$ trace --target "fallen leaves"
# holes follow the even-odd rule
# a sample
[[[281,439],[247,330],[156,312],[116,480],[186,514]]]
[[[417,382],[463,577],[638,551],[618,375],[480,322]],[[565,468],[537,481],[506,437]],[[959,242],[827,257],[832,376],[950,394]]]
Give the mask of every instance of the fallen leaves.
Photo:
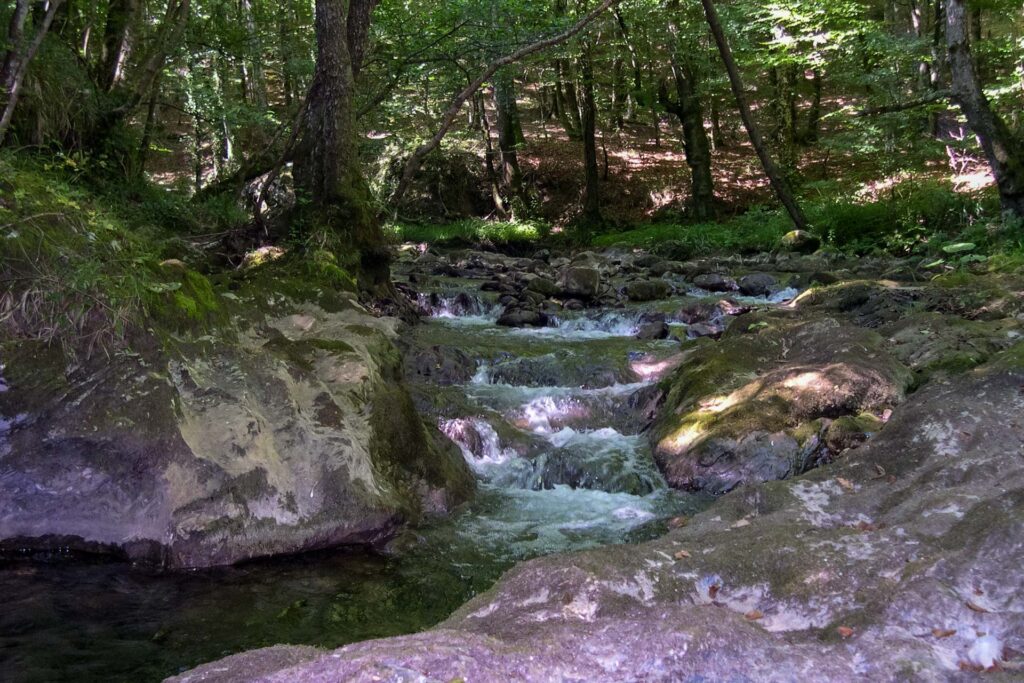
[[[990,613],[991,610],[971,600],[966,601],[966,606],[971,610],[980,613]]]
[[[670,519],[667,523],[668,527],[673,529],[680,528],[687,526],[689,522],[689,518],[685,516],[678,516]]]
[[[837,629],[837,633],[844,639],[852,637],[854,633],[854,629],[850,627],[846,626],[839,626]]]
[[[691,553],[685,550],[678,550],[674,555],[675,559],[678,560],[687,559],[691,557]]]
[[[756,621],[762,619],[764,616],[763,612],[757,610],[753,610],[747,613],[743,616],[749,621]]]
[[[837,477],[836,481],[840,487],[847,491],[851,492],[855,490],[855,485],[849,480],[842,477]]]
[[[952,629],[948,629],[932,628],[932,634],[935,638],[942,639],[950,637],[956,634],[958,630]]]

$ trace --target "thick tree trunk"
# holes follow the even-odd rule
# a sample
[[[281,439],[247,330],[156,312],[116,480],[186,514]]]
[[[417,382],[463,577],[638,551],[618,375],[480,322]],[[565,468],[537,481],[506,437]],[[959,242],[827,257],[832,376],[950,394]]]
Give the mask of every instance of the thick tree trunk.
[[[701,0],[708,23],[729,76],[731,87],[742,119],[765,172],[777,197],[787,211],[796,229],[807,229],[807,221],[795,198],[783,173],[772,158],[763,139],[747,102],[744,85],[719,19],[713,0]]]
[[[968,35],[967,9],[964,0],[947,0],[946,7],[947,24],[946,31],[953,90],[954,96],[981,145],[997,183],[1003,209],[1024,218],[1024,144],[1017,140],[1003,121],[992,109],[983,91],[972,55]]]
[[[667,87],[663,86],[659,91],[659,98],[666,110],[678,117],[683,127],[683,140],[685,157],[691,172],[691,195],[689,203],[690,212],[693,218],[699,221],[711,220],[715,215],[714,198],[714,186],[711,168],[711,156],[710,145],[704,126],[703,108],[698,97],[691,72],[682,68],[673,56],[672,70],[676,93],[675,102],[669,97]]]
[[[307,219],[326,228],[359,255],[358,270],[363,287],[374,292],[388,286],[390,276],[384,238],[372,205],[371,193],[362,173],[358,152],[355,112],[355,76],[363,58],[370,19],[375,0],[317,0],[315,15],[317,54],[314,76],[307,98],[305,115],[301,123],[301,137],[294,154],[294,173],[297,192],[312,204]]]
[[[130,55],[132,44],[132,35],[139,8],[138,0],[111,0],[108,9],[104,33],[104,56],[99,81],[100,88],[105,92],[109,92],[123,81],[126,62]]]

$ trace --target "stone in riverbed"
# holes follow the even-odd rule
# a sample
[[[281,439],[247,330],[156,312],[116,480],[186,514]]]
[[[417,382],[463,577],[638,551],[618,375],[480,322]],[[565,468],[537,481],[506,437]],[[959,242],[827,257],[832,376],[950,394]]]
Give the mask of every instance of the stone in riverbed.
[[[818,250],[821,246],[821,240],[813,234],[803,230],[793,230],[782,237],[780,244],[784,250],[791,251],[803,254],[811,254]]]
[[[600,271],[595,268],[585,267],[568,267],[562,271],[559,282],[561,293],[564,297],[587,300],[596,299],[600,293],[602,280]]]
[[[408,356],[406,362],[408,373],[417,377],[443,386],[467,383],[475,373],[477,364],[475,360],[460,349],[452,347],[434,346]]]
[[[696,287],[712,292],[725,292],[736,291],[738,287],[735,281],[731,278],[718,274],[701,274],[693,278],[693,283]]]
[[[884,340],[875,333],[830,318],[806,320],[786,311],[761,315],[748,314],[735,319],[720,342],[699,345],[668,381],[671,390],[650,433],[656,456],[671,486],[686,489],[713,488],[717,493],[777,473],[784,477],[799,473],[816,463],[819,455],[804,452],[814,432],[806,426],[820,418],[836,418],[868,411],[880,412],[901,402],[912,378],[908,370],[886,351]],[[780,433],[792,438],[775,437],[768,451],[752,435]]]
[[[541,294],[545,297],[549,297],[554,296],[559,293],[559,286],[553,281],[543,277],[538,277],[531,280],[527,285],[527,290],[537,292]]]
[[[670,284],[663,280],[643,280],[629,283],[625,288],[625,294],[630,301],[641,302],[648,302],[668,298],[672,293],[672,288]]]
[[[635,336],[639,340],[658,340],[667,339],[670,335],[670,327],[663,321],[653,321],[642,325]]]
[[[738,287],[741,294],[754,297],[762,297],[770,295],[777,287],[778,283],[775,277],[765,273],[753,273],[742,277],[738,282]]]
[[[506,308],[497,321],[497,325],[505,327],[543,327],[547,326],[549,319],[546,314],[535,309],[531,308],[513,305]]]

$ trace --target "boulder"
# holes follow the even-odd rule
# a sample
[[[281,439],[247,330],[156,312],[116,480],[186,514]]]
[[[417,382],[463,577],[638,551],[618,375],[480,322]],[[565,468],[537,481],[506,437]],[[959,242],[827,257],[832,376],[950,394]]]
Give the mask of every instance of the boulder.
[[[764,273],[753,273],[741,277],[738,282],[738,288],[741,294],[754,297],[762,297],[767,296],[774,292],[778,286],[778,282],[774,276]]]
[[[573,266],[564,269],[561,273],[559,284],[562,296],[575,299],[590,300],[597,298],[600,293],[602,280],[600,271],[591,267],[577,267]]]
[[[803,254],[810,254],[816,252],[821,246],[821,240],[813,234],[803,230],[792,230],[781,238],[780,245],[783,250],[795,252]]]
[[[533,308],[528,307],[521,305],[510,305],[502,312],[497,321],[497,325],[505,327],[543,327],[547,326],[549,320],[546,314]]]
[[[660,340],[669,338],[671,332],[669,326],[663,321],[654,321],[642,325],[635,336],[639,340]]]
[[[796,478],[746,487],[724,497],[706,511],[677,523],[667,535],[650,542],[540,558],[515,566],[493,589],[474,598],[440,626],[419,634],[353,644],[318,656],[296,647],[291,659],[257,650],[209,664],[170,680],[176,683],[397,680],[413,672],[429,681],[585,680],[600,683],[628,680],[789,682],[794,681],[962,681],[984,679],[1019,680],[1024,644],[1024,460],[1020,456],[1024,427],[1015,418],[1024,412],[1024,351],[1015,360],[927,387],[912,396],[880,434],[845,459]],[[266,662],[281,658],[276,671],[268,674]]]
[[[468,383],[475,373],[477,365],[476,361],[461,349],[445,346],[434,346],[406,356],[407,373],[420,379],[444,386]]]
[[[537,292],[541,294],[545,297],[551,297],[556,295],[560,292],[558,285],[553,281],[547,278],[541,277],[537,277],[529,281],[527,288],[528,290]]]
[[[821,451],[815,420],[869,412],[879,413],[901,402],[912,374],[887,351],[882,336],[833,318],[805,319],[794,313],[779,312],[770,314],[747,314],[734,320],[720,342],[699,344],[670,379],[667,399],[650,433],[656,457],[672,487],[722,493],[742,484],[797,475],[829,456]]]
[[[696,287],[712,292],[727,292],[736,291],[738,287],[735,281],[731,278],[718,274],[701,274],[693,278],[693,283]]]
[[[668,298],[672,293],[672,288],[670,284],[663,280],[644,280],[629,283],[625,288],[625,294],[630,301],[641,302],[646,302]]]
[[[10,341],[2,347],[6,391],[0,393],[0,539],[6,546],[45,549],[52,546],[102,552],[179,568],[230,564],[259,557],[385,540],[402,520],[455,505],[472,493],[474,479],[457,451],[419,418],[402,381],[402,362],[394,345],[397,320],[371,316],[352,298],[271,280],[258,289],[253,284],[218,303],[231,318],[192,342],[187,335],[139,341],[137,354],[120,354],[79,363],[70,373],[60,350]]]

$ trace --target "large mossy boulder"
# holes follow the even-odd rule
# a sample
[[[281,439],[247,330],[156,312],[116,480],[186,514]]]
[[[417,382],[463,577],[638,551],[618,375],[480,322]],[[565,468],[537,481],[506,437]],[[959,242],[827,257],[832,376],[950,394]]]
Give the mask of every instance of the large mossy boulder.
[[[654,541],[531,560],[514,568],[490,591],[475,598],[437,628],[415,635],[359,643],[316,655],[304,649],[254,651],[209,664],[170,680],[180,683],[207,683],[362,680],[402,680],[413,672],[429,681],[587,680],[599,683],[625,680],[794,682],[1020,680],[1024,645],[1024,481],[1024,427],[1017,418],[1024,413],[1024,353],[1018,347],[982,369],[927,386],[906,401],[879,435],[843,459],[794,479],[743,487]]]
[[[474,480],[457,450],[420,419],[402,382],[402,361],[394,345],[397,320],[371,316],[352,298],[270,280],[222,299],[234,312],[231,322],[200,336],[164,334],[143,339],[137,350],[68,366],[62,352],[27,344],[3,344],[4,390],[0,395],[0,538],[8,548],[70,547],[90,551],[100,550],[175,567],[202,567],[344,544],[364,544],[384,540],[400,522],[451,507],[471,494]]]
[[[882,336],[830,317],[807,319],[796,313],[780,312],[769,314],[747,314],[735,319],[720,342],[699,341],[676,372],[661,384],[667,396],[650,433],[656,458],[672,487],[723,493],[743,484],[785,478],[801,473],[829,457],[819,436],[826,420],[868,412],[879,413],[900,403],[911,380],[910,372],[887,351]]]

